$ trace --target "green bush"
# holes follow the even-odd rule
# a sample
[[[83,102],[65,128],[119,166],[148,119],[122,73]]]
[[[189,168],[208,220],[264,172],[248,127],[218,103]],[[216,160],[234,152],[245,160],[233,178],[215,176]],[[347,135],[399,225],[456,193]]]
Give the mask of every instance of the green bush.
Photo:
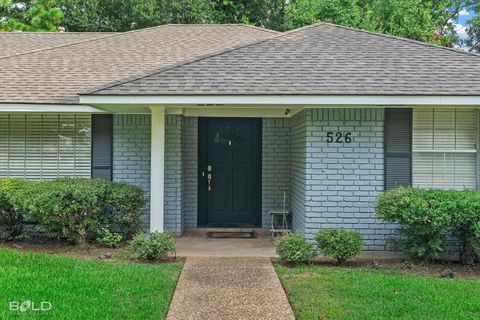
[[[111,226],[117,231],[122,234],[125,239],[130,239],[141,230],[140,216],[145,213],[145,209],[147,201],[144,195],[143,189],[137,186],[130,185],[123,183],[107,183],[105,187],[105,197],[103,203],[104,203],[103,220],[104,224]]]
[[[401,238],[399,242],[408,255],[415,259],[422,260],[431,260],[437,257],[444,250],[446,243],[446,237],[451,234],[456,235],[461,244],[460,257],[463,262],[478,258],[480,251],[480,195],[478,191],[467,190],[463,191],[431,189],[405,188],[399,188],[385,192],[378,198],[376,208],[377,216],[387,221],[399,223]]]
[[[291,233],[278,238],[275,241],[276,252],[282,260],[286,261],[292,264],[298,264],[307,262],[315,256],[312,244],[308,243],[303,236],[296,234]]]
[[[143,213],[147,202],[141,188],[120,183],[97,180],[74,178],[61,178],[53,180],[38,182],[16,179],[2,179],[0,183],[0,227],[7,236],[18,236],[22,230],[25,219],[35,222],[37,227],[45,231],[49,236],[66,240],[72,243],[84,242],[89,235],[95,235],[99,227],[103,227],[114,233],[121,232],[127,239],[140,230],[139,218]]]
[[[0,179],[0,238],[12,239],[22,236],[25,216],[23,213],[22,196],[21,190],[26,188],[25,182],[19,179]]]
[[[324,230],[320,230],[315,236],[318,248],[324,255],[335,258],[340,264],[359,255],[363,245],[361,236],[357,232],[343,229],[326,229]]]
[[[95,230],[99,221],[98,215],[101,210],[99,205],[98,196],[102,187],[101,184],[95,181],[86,179],[74,179],[66,178],[40,182],[36,186],[36,192],[25,200],[25,207],[28,213],[42,225],[46,227],[52,236],[67,240],[68,242],[77,243],[85,241],[88,231]]]
[[[175,252],[176,246],[174,238],[168,233],[155,232],[150,234],[144,234],[142,233],[137,235],[132,239],[130,243],[130,247],[135,254],[142,260],[152,261],[159,260],[166,258],[169,254]]]
[[[479,260],[480,256],[480,192],[471,190],[462,192],[456,191],[457,195],[456,199],[457,203],[457,209],[453,212],[450,224],[450,231],[456,236],[460,243],[460,259],[463,264],[470,264]]]
[[[122,235],[110,231],[109,229],[105,228],[100,228],[98,237],[96,238],[97,242],[106,247],[113,248],[117,247],[119,244],[123,239]]]

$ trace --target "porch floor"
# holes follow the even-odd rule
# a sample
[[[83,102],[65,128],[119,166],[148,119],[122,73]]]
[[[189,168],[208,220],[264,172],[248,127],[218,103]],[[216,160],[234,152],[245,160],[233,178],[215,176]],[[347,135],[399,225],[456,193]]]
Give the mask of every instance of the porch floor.
[[[205,229],[193,229],[185,231],[185,234],[176,239],[177,247],[177,256],[182,257],[276,257],[274,243],[271,234],[266,230],[257,230],[257,237],[249,239],[214,238],[209,238]]]

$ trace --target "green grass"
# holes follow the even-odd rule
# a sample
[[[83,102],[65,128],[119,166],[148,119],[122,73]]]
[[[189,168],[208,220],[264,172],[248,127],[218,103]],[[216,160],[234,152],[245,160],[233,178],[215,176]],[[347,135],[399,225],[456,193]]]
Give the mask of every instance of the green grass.
[[[182,267],[182,263],[154,264],[147,264],[119,263],[78,259],[37,253],[23,253],[8,249],[0,249],[0,319],[119,319],[162,319],[167,311]],[[48,311],[10,311],[9,304],[12,300],[22,302],[28,300],[39,304],[42,300],[52,303],[52,309]]]
[[[426,276],[405,275],[393,270],[360,268],[325,267],[317,266],[301,266],[290,269],[279,265],[275,267],[298,319],[473,319],[480,319],[480,280],[443,279]]]

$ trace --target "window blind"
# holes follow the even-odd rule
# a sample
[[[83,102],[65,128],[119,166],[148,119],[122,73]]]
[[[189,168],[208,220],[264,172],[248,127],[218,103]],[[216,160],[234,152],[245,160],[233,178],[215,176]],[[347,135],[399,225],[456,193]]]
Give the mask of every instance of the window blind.
[[[477,110],[469,109],[451,109],[447,110],[437,109],[415,109],[413,113],[413,185],[418,187],[456,189],[473,189],[477,187],[477,148],[478,126],[478,115]]]
[[[91,134],[91,116],[86,114],[0,114],[0,177],[15,177],[35,180],[52,179],[58,177],[90,177],[91,148],[90,144]]]

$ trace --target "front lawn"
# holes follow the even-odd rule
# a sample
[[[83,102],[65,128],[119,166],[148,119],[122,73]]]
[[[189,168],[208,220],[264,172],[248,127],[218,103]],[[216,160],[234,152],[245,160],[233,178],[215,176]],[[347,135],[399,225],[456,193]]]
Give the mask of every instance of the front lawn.
[[[167,311],[182,267],[182,263],[148,264],[120,263],[78,259],[45,254],[21,252],[9,249],[0,248],[0,319],[27,319],[33,316],[38,319],[162,319]],[[30,306],[26,312],[16,311],[10,311],[10,302],[20,302],[33,301],[35,308],[39,308],[41,302],[50,302],[52,307],[50,311],[32,311]],[[44,304],[46,310],[49,304]],[[28,307],[28,302],[23,306]]]
[[[318,266],[301,266],[293,268],[288,268],[276,263],[275,267],[298,319],[480,319],[480,281],[473,279],[443,279],[430,276],[409,275],[403,274],[396,270],[390,269],[357,268]]]

